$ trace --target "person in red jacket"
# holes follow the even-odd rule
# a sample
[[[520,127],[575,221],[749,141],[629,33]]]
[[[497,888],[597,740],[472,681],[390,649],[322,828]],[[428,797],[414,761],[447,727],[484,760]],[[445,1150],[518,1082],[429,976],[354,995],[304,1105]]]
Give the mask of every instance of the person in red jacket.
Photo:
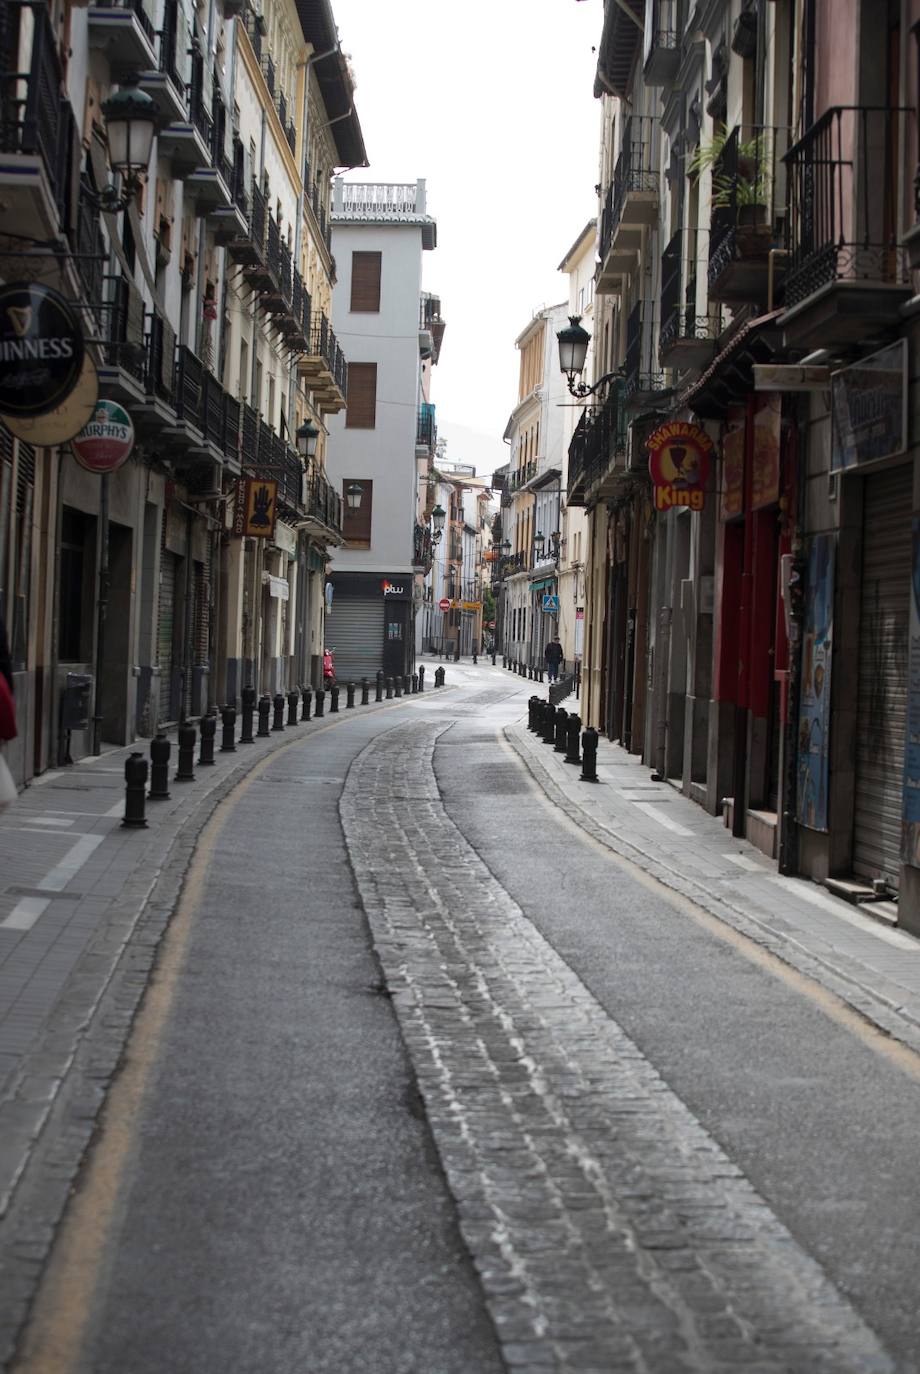
[[[335,671],[333,651],[328,647],[324,649],[323,660],[323,672],[324,686],[329,687],[335,680]]]

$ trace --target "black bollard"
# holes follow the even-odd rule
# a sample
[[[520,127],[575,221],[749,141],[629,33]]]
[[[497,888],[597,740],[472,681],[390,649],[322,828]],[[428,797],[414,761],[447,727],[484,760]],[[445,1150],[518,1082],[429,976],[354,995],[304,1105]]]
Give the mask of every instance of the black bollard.
[[[149,799],[169,799],[169,764],[171,749],[171,745],[164,731],[159,731],[150,746],[151,761]]]
[[[279,692],[274,695],[273,702],[273,718],[272,731],[279,731],[284,730],[285,726],[284,716],[285,706],[285,699],[283,693]]]
[[[384,679],[382,673],[378,672],[375,681],[375,702],[379,702],[383,699]]]
[[[472,656],[473,665],[476,666],[478,661],[478,656],[476,651],[474,649]]]
[[[236,752],[235,736],[236,708],[231,705],[227,705],[221,710],[222,736],[221,752]]]
[[[596,764],[598,744],[598,732],[590,727],[583,732],[581,739],[582,751],[582,772],[579,780],[594,783],[599,782]]]
[[[576,765],[580,764],[579,742],[581,726],[581,721],[578,715],[570,712],[567,722],[567,750],[564,763]]]
[[[198,762],[199,766],[211,766],[215,764],[214,754],[217,723],[216,715],[210,712],[201,717],[199,725],[200,740],[199,757]]]
[[[125,762],[124,770],[125,776],[125,809],[122,826],[132,828],[144,828],[148,825],[145,816],[146,788],[148,773],[148,763],[141,752],[132,752]]]
[[[180,727],[178,731],[178,759],[177,770],[173,781],[195,781],[194,764],[194,755],[197,733],[194,727],[186,724]]]
[[[568,714],[564,708],[560,707],[555,711],[555,739],[554,750],[556,753],[565,754],[567,747],[567,722]]]
[[[268,695],[263,695],[259,698],[258,705],[258,724],[257,737],[267,737],[270,733],[270,717],[272,704],[271,699]]]
[[[340,689],[338,684],[333,684],[329,690],[330,714],[339,712],[339,699]]]
[[[390,676],[385,679],[385,696],[386,700],[392,700],[394,693],[394,687],[393,680]]]
[[[256,700],[256,692],[254,686],[248,685],[243,687],[241,694],[242,706],[242,727],[239,743],[244,744],[254,742],[253,731],[254,716]]]
[[[419,690],[419,682],[418,673],[413,673],[411,680],[411,690],[412,694],[417,694]]]
[[[315,693],[315,717],[320,718],[324,716],[325,693],[324,689],[318,688]]]
[[[394,685],[395,695],[397,698],[401,698],[403,694],[403,679],[400,675],[396,675],[394,679]]]
[[[301,695],[302,697],[302,722],[309,721],[311,716],[313,694],[309,685],[303,687]]]
[[[361,679],[361,697],[360,704],[363,706],[369,703],[369,680],[365,677]]]
[[[287,725],[290,727],[298,724],[298,706],[300,698],[299,693],[295,688],[287,693],[288,713]]]
[[[418,675],[418,689],[419,693],[423,693],[424,689],[425,664],[419,666]]]
[[[550,702],[544,703],[543,726],[543,741],[551,746],[555,745],[555,709]]]
[[[539,726],[539,717],[538,712],[542,702],[539,697],[532,695],[528,701],[528,727],[531,732],[537,733]]]
[[[544,680],[544,671],[542,667],[541,667],[536,670],[536,676],[538,681],[542,684]]]
[[[346,684],[346,709],[354,709],[355,703],[355,685],[352,681]]]
[[[411,695],[411,679],[409,675],[405,674],[402,679],[403,691],[404,695]]]

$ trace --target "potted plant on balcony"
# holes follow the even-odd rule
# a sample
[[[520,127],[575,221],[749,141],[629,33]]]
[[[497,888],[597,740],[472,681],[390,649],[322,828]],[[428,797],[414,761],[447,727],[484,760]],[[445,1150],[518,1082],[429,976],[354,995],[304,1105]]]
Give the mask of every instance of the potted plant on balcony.
[[[768,139],[764,130],[747,140],[733,139],[734,132],[721,125],[711,138],[700,142],[690,158],[688,173],[697,178],[707,169],[712,170],[712,206],[714,210],[735,210],[737,225],[765,226],[772,185]]]

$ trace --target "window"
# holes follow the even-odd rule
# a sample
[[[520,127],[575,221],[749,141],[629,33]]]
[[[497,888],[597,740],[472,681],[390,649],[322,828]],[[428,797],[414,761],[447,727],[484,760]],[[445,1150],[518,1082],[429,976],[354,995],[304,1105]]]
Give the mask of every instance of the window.
[[[371,548],[372,494],[373,483],[370,479],[349,477],[343,480],[343,534],[347,548]],[[353,484],[361,487],[360,503],[356,509],[352,509],[348,500],[348,490]]]
[[[381,252],[356,251],[352,253],[351,297],[350,310],[354,312],[376,313],[380,311]]]
[[[347,428],[374,429],[376,424],[376,397],[377,363],[348,363],[346,424]]]

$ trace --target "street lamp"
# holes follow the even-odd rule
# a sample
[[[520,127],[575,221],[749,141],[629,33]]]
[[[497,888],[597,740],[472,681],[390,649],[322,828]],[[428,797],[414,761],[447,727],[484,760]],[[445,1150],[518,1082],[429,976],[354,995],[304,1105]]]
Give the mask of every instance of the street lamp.
[[[545,544],[545,537],[541,532],[537,531],[534,536],[534,550],[536,558],[538,559],[542,558]]]
[[[355,512],[360,508],[363,494],[363,488],[358,482],[353,482],[348,487],[345,493],[347,506],[350,511]]]
[[[606,374],[590,387],[581,382],[575,383],[575,377],[580,375],[584,369],[591,336],[580,324],[580,315],[570,316],[569,326],[557,333],[560,369],[566,377],[569,392],[575,397],[581,399],[596,392],[599,388],[609,383],[618,373],[614,372]]]
[[[319,430],[307,419],[301,427],[296,431],[296,445],[300,456],[306,459],[313,459],[316,453],[319,434]]]
[[[431,511],[431,518],[434,532],[432,537],[434,543],[440,542],[443,532],[446,516],[446,510],[439,504]]]
[[[139,189],[143,175],[148,171],[158,114],[156,104],[149,95],[139,89],[134,77],[101,104],[101,113],[105,122],[109,159],[113,172],[120,177],[122,184],[118,192],[112,185],[95,192],[84,184],[84,189],[90,202],[97,208],[110,213],[116,213],[127,208]]]

